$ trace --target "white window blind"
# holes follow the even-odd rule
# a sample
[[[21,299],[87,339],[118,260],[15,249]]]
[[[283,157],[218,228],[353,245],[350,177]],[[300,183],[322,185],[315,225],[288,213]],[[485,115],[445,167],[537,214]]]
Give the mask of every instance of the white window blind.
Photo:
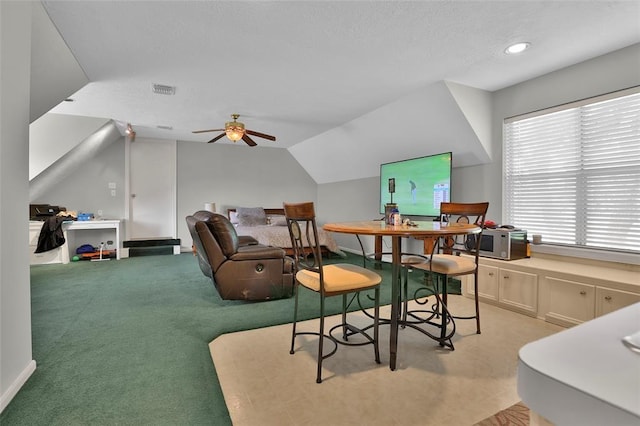
[[[542,234],[545,243],[569,245],[592,248],[640,252],[640,92],[640,87],[626,91],[505,120],[504,129],[504,169],[505,177],[504,200],[506,222],[527,230],[529,234]]]

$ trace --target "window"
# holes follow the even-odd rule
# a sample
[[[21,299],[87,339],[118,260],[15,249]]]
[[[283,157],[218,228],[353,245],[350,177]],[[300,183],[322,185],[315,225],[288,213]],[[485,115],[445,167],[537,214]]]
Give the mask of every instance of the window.
[[[504,201],[506,222],[527,230],[531,234],[542,234],[545,243],[602,249],[640,252],[640,87],[504,120],[504,170],[505,176]]]

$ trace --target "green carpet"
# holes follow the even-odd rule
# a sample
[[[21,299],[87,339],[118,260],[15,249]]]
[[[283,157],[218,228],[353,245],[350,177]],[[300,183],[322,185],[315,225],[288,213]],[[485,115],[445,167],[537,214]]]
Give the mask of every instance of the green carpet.
[[[212,284],[199,270],[196,259],[189,253],[175,256],[146,256],[106,262],[77,262],[66,265],[41,265],[31,267],[31,280],[33,355],[37,363],[36,371],[0,416],[1,425],[231,425],[230,420],[209,351],[208,343],[221,334],[291,322],[294,298],[265,302],[222,301]],[[301,319],[317,318],[318,304],[314,294],[302,290],[300,303]],[[381,273],[384,278],[381,296],[385,305],[390,299],[390,267],[386,263]],[[362,257],[348,254],[346,259],[334,258],[329,261],[362,264]],[[338,313],[341,298],[331,298],[327,310]],[[423,274],[414,272],[410,276],[415,287]],[[288,348],[283,348],[283,357],[288,356]]]

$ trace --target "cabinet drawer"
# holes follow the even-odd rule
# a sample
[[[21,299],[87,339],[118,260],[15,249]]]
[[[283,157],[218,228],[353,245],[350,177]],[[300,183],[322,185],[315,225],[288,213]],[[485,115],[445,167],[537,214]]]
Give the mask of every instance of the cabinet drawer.
[[[545,277],[548,284],[548,310],[545,314],[545,320],[566,327],[576,325],[594,318],[595,286],[551,277]]]

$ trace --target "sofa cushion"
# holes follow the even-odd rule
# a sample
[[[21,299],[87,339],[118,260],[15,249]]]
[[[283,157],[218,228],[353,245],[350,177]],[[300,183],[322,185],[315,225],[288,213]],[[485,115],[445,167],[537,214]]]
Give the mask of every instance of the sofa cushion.
[[[225,216],[216,213],[209,221],[205,222],[216,239],[226,257],[228,257],[237,252],[239,245],[239,240],[235,228]]]

